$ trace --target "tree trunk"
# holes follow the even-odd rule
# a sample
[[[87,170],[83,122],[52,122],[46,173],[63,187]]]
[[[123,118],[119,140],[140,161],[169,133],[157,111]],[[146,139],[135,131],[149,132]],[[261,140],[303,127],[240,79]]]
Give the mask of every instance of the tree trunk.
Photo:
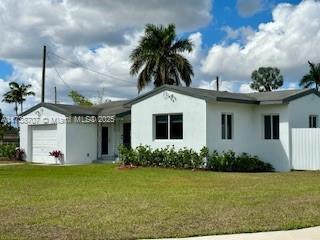
[[[16,101],[15,103],[15,111],[17,117],[18,115],[18,105]]]
[[[22,114],[23,111],[23,103],[21,101],[20,106],[20,110]]]

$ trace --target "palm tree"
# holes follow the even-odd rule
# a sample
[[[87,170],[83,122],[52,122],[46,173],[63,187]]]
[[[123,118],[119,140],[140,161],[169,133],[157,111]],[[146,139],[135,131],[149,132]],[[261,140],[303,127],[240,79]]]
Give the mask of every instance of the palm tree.
[[[18,114],[18,104],[20,104],[20,109],[22,113],[23,111],[23,103],[26,99],[27,96],[33,96],[36,94],[32,91],[29,91],[29,89],[33,86],[30,84],[26,84],[28,85],[23,84],[19,85],[18,83],[14,82],[10,82],[9,84],[10,90],[3,95],[3,99],[2,102],[13,103],[15,104],[15,108],[14,109],[16,113],[17,116]]]
[[[319,90],[320,78],[320,63],[316,64],[309,61],[308,62],[310,69],[308,74],[304,75],[304,76],[301,80],[299,85],[305,87],[303,88],[308,88],[315,84],[316,89],[317,91]]]
[[[130,75],[138,75],[137,87],[139,92],[149,83],[153,81],[154,86],[158,87],[165,84],[176,85],[181,85],[181,81],[183,81],[187,87],[192,83],[191,76],[193,76],[193,69],[191,64],[185,57],[180,54],[186,51],[191,53],[193,46],[191,41],[187,39],[176,39],[175,25],[171,24],[166,27],[162,26],[163,25],[158,26],[151,24],[147,24],[145,28],[145,32],[138,45],[132,52],[130,56],[132,63],[130,70]]]

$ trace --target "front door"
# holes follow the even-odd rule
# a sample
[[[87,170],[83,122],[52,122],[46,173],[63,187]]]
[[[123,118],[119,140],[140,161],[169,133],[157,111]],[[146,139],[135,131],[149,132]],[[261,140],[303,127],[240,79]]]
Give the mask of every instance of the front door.
[[[102,127],[102,142],[101,140],[102,144],[102,155],[107,155],[108,153],[108,127]]]
[[[130,146],[131,148],[131,123],[124,123],[123,126],[123,145],[129,148]]]

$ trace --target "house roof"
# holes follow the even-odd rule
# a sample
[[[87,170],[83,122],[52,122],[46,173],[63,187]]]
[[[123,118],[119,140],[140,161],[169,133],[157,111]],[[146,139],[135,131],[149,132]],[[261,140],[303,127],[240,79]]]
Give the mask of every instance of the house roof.
[[[159,93],[166,90],[175,92],[209,101],[231,102],[251,104],[280,104],[287,103],[297,98],[313,93],[314,93],[320,97],[320,93],[313,89],[308,89],[288,90],[269,92],[243,93],[233,93],[225,91],[218,91],[205,89],[186,87],[178,86],[174,86],[164,85],[138,97],[128,102],[125,106],[129,106]]]
[[[24,116],[41,107],[44,107],[67,116],[80,116],[89,115],[93,116],[104,115],[113,115],[122,116],[127,114],[130,113],[130,108],[128,108],[124,107],[124,104],[128,101],[113,101],[106,103],[92,106],[92,107],[79,106],[73,105],[62,104],[44,103],[40,103],[29,109],[21,114],[20,115],[20,116]]]
[[[231,102],[251,104],[286,104],[293,100],[307,95],[313,93],[320,97],[320,93],[314,89],[308,89],[288,90],[268,92],[242,93],[233,93],[225,91],[219,91],[196,88],[178,86],[164,85],[129,101],[113,101],[89,107],[62,104],[44,103],[40,103],[19,115],[24,116],[41,107],[45,107],[49,109],[67,116],[81,116],[87,115],[98,116],[110,116],[114,115],[120,117],[124,116],[131,113],[130,106],[134,104],[159,93],[166,90],[175,92],[209,101],[222,102]]]
[[[130,108],[124,106],[127,102],[128,104],[128,100],[124,100],[120,101],[113,101],[97,105],[95,105],[95,107],[101,109],[98,115],[106,116],[109,115],[109,116],[111,115],[122,116],[130,113]]]

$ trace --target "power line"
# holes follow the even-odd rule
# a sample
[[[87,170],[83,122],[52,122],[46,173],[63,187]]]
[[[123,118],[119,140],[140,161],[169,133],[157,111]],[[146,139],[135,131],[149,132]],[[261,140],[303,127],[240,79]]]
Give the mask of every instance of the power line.
[[[70,85],[65,82],[62,77],[58,70],[57,70],[53,61],[49,56],[49,55],[47,56],[49,61],[51,62],[52,66],[60,80],[71,90],[73,90],[70,86]]]
[[[98,74],[105,77],[109,78],[113,78],[113,79],[128,83],[132,83],[127,80],[111,75],[111,74],[99,72],[84,65],[83,64],[74,62],[61,56],[56,54],[56,53],[49,51],[48,52],[48,56],[49,54],[49,53],[57,58],[58,58],[63,61],[73,65],[76,66],[80,67],[96,74]]]

